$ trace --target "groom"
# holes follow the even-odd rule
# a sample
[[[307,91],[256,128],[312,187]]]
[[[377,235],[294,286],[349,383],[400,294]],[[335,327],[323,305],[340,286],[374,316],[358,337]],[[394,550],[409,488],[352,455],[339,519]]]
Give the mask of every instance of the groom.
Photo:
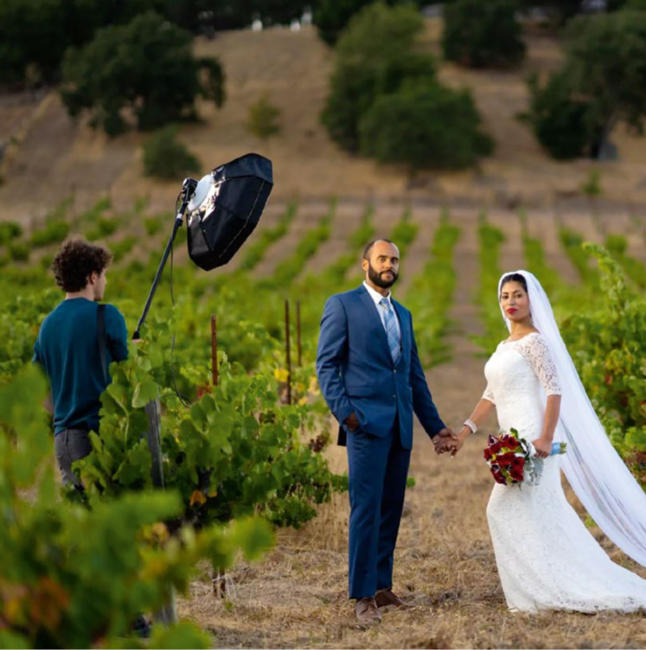
[[[432,400],[418,356],[410,312],[392,299],[390,289],[398,278],[399,254],[397,246],[389,240],[379,239],[369,243],[364,250],[362,262],[365,280],[358,289],[331,296],[326,303],[321,323],[316,366],[322,393],[340,425],[338,443],[347,446],[349,473],[350,520],[349,529],[349,598],[356,599],[355,614],[361,624],[370,624],[381,620],[379,608],[388,605],[407,606],[392,590],[393,555],[402,511],[413,436],[413,410],[431,438],[438,453],[453,447],[455,435],[443,423]]]

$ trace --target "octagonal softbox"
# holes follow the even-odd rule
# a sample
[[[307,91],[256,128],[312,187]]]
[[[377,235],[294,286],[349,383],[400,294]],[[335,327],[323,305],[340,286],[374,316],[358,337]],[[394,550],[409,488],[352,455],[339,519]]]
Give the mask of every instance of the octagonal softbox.
[[[227,263],[257,225],[273,185],[272,162],[259,154],[250,153],[218,167],[199,181],[187,208],[188,250],[191,259],[202,269],[209,270]]]

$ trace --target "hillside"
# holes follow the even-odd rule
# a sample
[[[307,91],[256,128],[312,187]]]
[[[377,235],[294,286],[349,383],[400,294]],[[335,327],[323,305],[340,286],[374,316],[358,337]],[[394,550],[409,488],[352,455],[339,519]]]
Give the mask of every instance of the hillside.
[[[273,158],[276,184],[273,199],[283,200],[295,195],[320,199],[335,195],[362,200],[378,197],[480,207],[528,205],[550,211],[586,208],[579,188],[592,166],[601,168],[604,200],[633,211],[646,202],[646,138],[633,137],[620,128],[613,138],[619,152],[619,161],[557,163],[547,158],[517,114],[526,108],[527,94],[524,80],[530,70],[548,71],[559,62],[559,48],[551,38],[528,35],[528,58],[521,69],[511,72],[473,72],[442,63],[439,76],[450,85],[471,87],[487,128],[496,141],[496,152],[474,171],[423,174],[411,184],[403,170],[347,155],[329,141],[318,117],[325,98],[333,56],[310,28],[294,33],[282,27],[259,32],[241,31],[222,33],[212,41],[200,40],[195,47],[199,54],[212,54],[221,58],[227,77],[227,102],[220,111],[204,103],[198,108],[203,122],[182,127],[181,138],[201,158],[205,170],[248,151],[259,151]],[[0,168],[0,219],[17,219],[23,222],[42,215],[64,197],[74,194],[76,209],[84,208],[102,194],[109,194],[116,208],[130,206],[135,197],[150,195],[152,211],[171,208],[181,180],[176,183],[162,183],[143,178],[140,157],[144,135],[134,132],[112,139],[90,129],[83,121],[74,122],[67,117],[56,92],[0,96],[0,142],[8,142]],[[248,109],[265,92],[281,111],[282,133],[265,145],[247,132],[244,126]],[[437,52],[440,29],[438,22],[429,20],[425,45]]]

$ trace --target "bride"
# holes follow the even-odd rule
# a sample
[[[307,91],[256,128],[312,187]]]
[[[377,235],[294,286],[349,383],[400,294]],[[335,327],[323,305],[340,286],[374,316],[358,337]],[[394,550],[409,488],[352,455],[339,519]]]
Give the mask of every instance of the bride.
[[[509,338],[501,342],[485,366],[487,389],[458,435],[453,453],[459,450],[464,441],[495,407],[501,430],[517,429],[520,436],[532,441],[537,455],[545,460],[539,484],[494,485],[487,508],[487,517],[500,579],[508,606],[511,610],[532,612],[545,609],[593,612],[601,610],[634,611],[646,608],[646,580],[612,562],[587,529],[565,498],[560,481],[560,467],[587,511],[611,540],[636,561],[646,567],[646,496],[611,445],[592,407],[558,330],[549,301],[539,282],[531,273],[522,270],[504,275],[500,280],[498,293],[501,310],[510,332]],[[567,453],[563,456],[549,456],[552,440],[567,442]]]

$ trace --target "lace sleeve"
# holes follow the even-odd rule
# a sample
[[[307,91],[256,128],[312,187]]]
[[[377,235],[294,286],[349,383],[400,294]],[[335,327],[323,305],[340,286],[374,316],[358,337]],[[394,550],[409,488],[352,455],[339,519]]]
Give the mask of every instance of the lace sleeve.
[[[544,338],[540,334],[533,336],[526,336],[519,348],[519,352],[527,359],[537,376],[547,396],[552,395],[561,395],[562,392],[556,368],[549,348]]]
[[[493,404],[495,405],[495,401],[494,397],[493,392],[490,387],[489,383],[487,383],[487,385],[481,399],[485,399],[489,401]]]

